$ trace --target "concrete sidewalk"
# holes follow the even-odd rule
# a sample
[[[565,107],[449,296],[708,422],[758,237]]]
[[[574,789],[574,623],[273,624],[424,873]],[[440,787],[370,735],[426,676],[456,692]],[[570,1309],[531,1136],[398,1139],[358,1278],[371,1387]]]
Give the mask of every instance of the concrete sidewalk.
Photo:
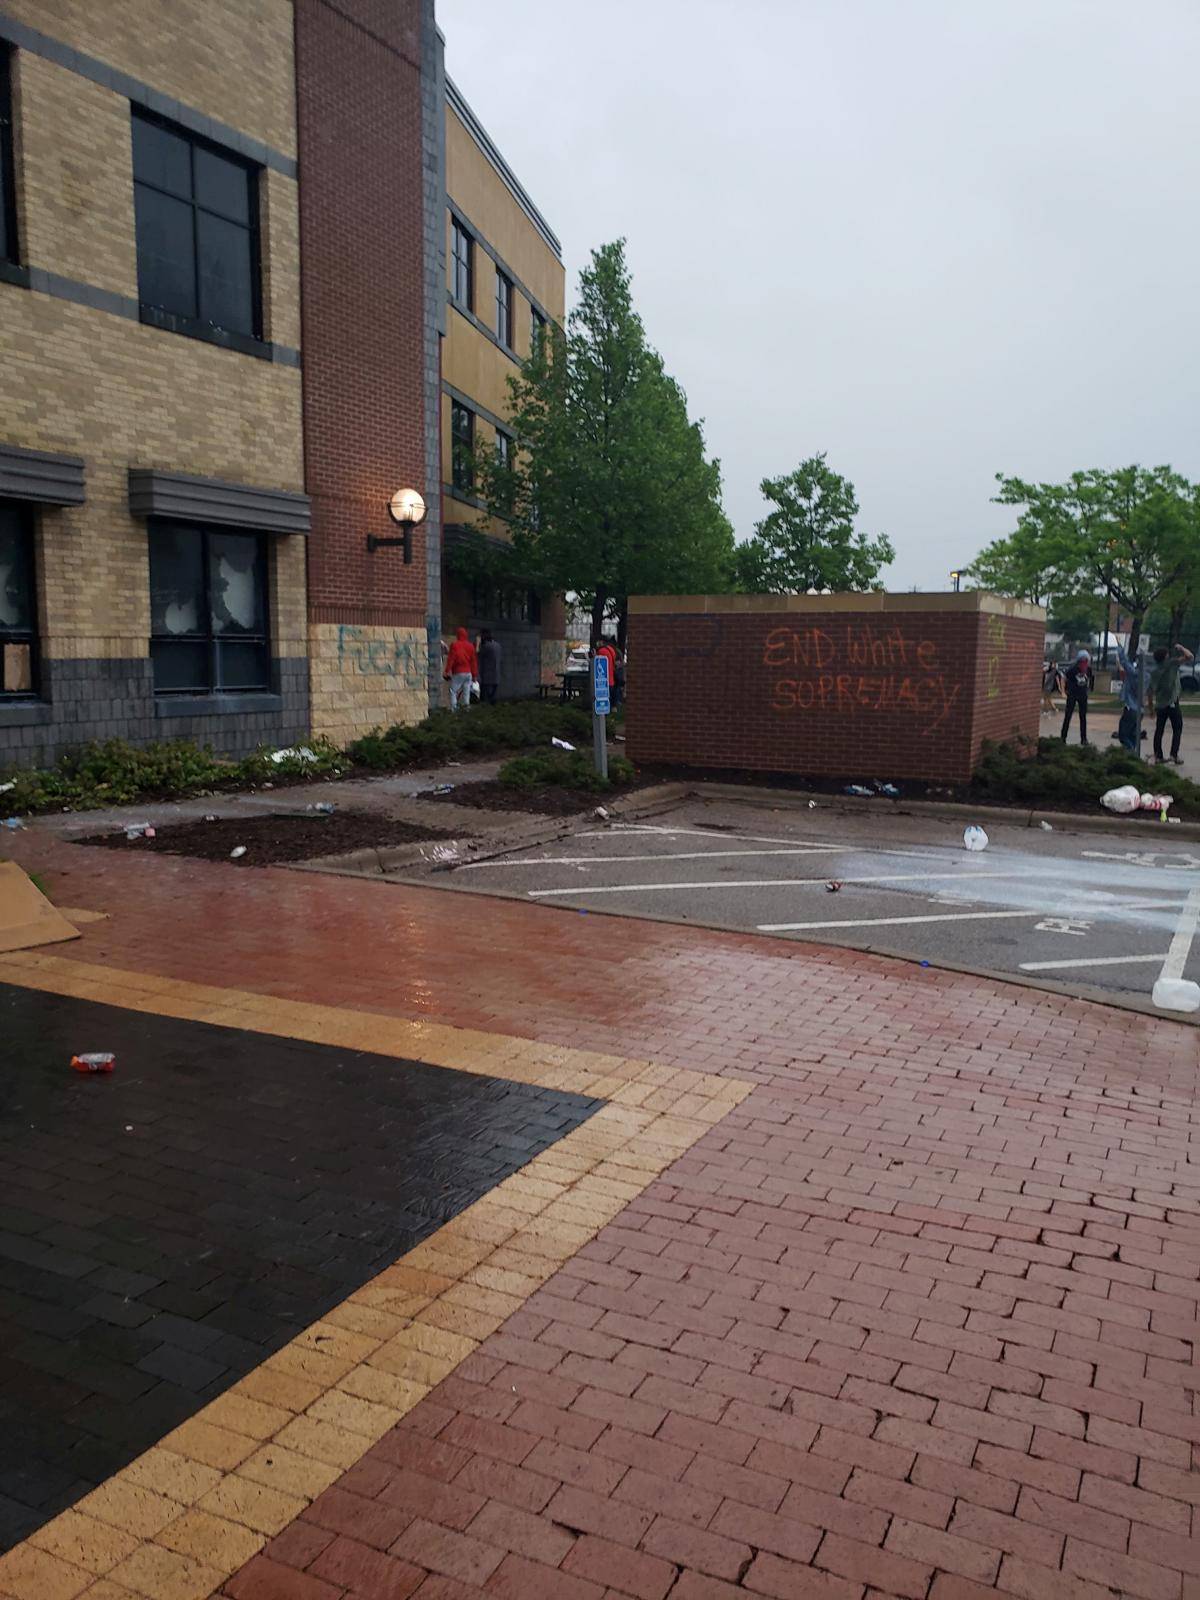
[[[18,1600],[157,1600],[219,1592],[236,1600],[479,1600],[731,1600],[744,1595],[852,1600],[974,1600],[995,1593],[1041,1600],[1197,1600],[1200,1569],[1193,1519],[1200,1188],[1192,1164],[1200,1038],[1175,1024],[843,950],[445,896],[404,886],[77,849],[34,827],[13,848],[60,899],[112,913],[64,957],[34,954],[0,960],[3,982],[293,1038],[316,1039],[601,1097],[605,1106],[486,1201],[409,1254],[339,1314],[339,1329],[250,1378],[256,1390],[207,1427],[169,1437],[141,1468],[0,1560],[0,1595]]]

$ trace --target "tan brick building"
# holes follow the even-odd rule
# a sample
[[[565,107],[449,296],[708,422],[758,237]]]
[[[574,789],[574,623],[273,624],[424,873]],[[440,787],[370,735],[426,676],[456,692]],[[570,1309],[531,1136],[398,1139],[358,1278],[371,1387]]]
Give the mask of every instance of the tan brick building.
[[[559,241],[454,83],[447,79],[445,114],[446,228],[448,307],[443,359],[441,409],[445,568],[442,596],[444,632],[458,625],[490,630],[501,645],[501,696],[528,694],[562,668],[565,658],[565,612],[561,597],[538,593],[522,582],[504,585],[471,583],[455,573],[456,552],[480,538],[487,509],[476,493],[471,456],[482,448],[512,449],[515,445],[507,421],[507,380],[545,322],[563,322],[566,279]],[[493,519],[482,537],[506,539],[505,524]]]
[[[0,761],[45,759],[86,738],[115,734],[141,741],[187,734],[231,751],[290,741],[308,729],[304,536],[309,525],[301,434],[300,314],[292,6],[289,0],[178,0],[149,27],[146,6],[129,0],[4,0],[0,3],[1,207],[0,262]]]
[[[503,427],[504,375],[528,346],[533,316],[562,318],[563,272],[556,240],[457,91],[446,83],[432,0],[24,0],[0,0],[0,766],[45,761],[92,737],[195,738],[232,753],[324,733],[342,743],[375,726],[419,719],[440,696],[443,620],[506,630],[506,692],[532,692],[544,667],[538,596],[443,594],[443,510],[458,537],[479,505],[453,472],[452,420],[468,404],[482,440]],[[474,294],[453,295],[449,229],[470,226]],[[421,495],[428,513],[403,547],[387,507],[403,488]],[[544,609],[561,642],[561,609]]]

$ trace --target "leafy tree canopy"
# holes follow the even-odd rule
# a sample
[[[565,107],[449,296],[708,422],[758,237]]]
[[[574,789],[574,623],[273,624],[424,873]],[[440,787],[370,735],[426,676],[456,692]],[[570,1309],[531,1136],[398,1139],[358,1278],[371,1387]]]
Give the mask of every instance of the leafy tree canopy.
[[[894,559],[894,548],[885,534],[873,539],[853,527],[859,508],[853,484],[828,466],[824,452],[806,459],[788,476],[764,479],[759,488],[774,508],[756,526],[754,536],[735,550],[735,566],[738,588],[751,593],[789,593],[863,591],[882,588],[880,570]]]

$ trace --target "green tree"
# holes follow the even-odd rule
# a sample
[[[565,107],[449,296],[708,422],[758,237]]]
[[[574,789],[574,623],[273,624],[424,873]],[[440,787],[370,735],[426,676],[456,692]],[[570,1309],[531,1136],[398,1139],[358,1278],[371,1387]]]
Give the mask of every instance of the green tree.
[[[506,519],[512,536],[511,566],[548,589],[576,592],[591,612],[594,634],[606,616],[617,615],[623,635],[629,595],[640,592],[699,592],[726,585],[734,536],[721,507],[719,463],[706,457],[701,424],[689,418],[684,394],[648,343],[633,302],[623,240],[597,248],[580,276],[579,296],[565,329],[550,329],[509,382],[509,419],[519,446],[508,463],[481,452],[477,475],[490,511]]]
[[[1136,650],[1145,616],[1151,606],[1183,583],[1194,563],[1197,521],[1195,490],[1186,480],[1166,466],[1149,469],[1133,466],[1115,471],[1093,469],[1074,473],[1064,484],[1035,483],[999,474],[996,502],[1021,508],[1016,533],[984,550],[975,566],[981,570],[1004,566],[1005,547],[1019,544],[1030,565],[1013,568],[1012,581],[1019,583],[1021,572],[1040,571],[1044,592],[1055,595],[1097,594],[1113,601],[1131,620],[1131,650]]]
[[[1048,610],[1048,625],[1054,631],[1063,635],[1064,639],[1079,642],[1104,629],[1108,610],[1108,600],[1092,595],[1067,595],[1051,600]]]
[[[975,587],[1041,605],[1047,600],[1046,586],[1048,577],[1043,564],[1043,553],[1037,532],[1031,524],[1022,523],[1013,534],[988,545],[965,571],[964,575]]]
[[[882,588],[879,571],[894,559],[895,550],[884,533],[873,539],[853,527],[859,508],[853,484],[828,466],[824,452],[806,459],[788,476],[763,479],[759,489],[774,508],[756,525],[754,535],[735,550],[735,569],[738,588],[751,593],[798,593],[833,591],[862,591]]]

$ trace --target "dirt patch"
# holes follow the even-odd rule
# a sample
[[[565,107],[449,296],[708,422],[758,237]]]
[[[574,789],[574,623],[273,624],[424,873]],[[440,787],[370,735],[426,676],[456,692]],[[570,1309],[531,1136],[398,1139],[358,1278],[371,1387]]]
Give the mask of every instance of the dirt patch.
[[[613,793],[574,790],[558,785],[527,789],[511,787],[494,780],[462,784],[443,794],[425,793],[418,798],[433,803],[442,802],[475,809],[557,816],[575,815],[609,803]],[[621,789],[618,793],[628,793],[629,789]]]
[[[123,831],[92,835],[75,842],[132,851],[169,853],[213,861],[228,860],[234,847],[245,846],[246,853],[234,864],[260,866],[297,862],[373,847],[388,847],[421,841],[463,837],[438,827],[395,820],[374,814],[339,811],[329,815],[314,813],[276,813],[203,821],[190,821],[158,828],[154,837],[128,839]]]

